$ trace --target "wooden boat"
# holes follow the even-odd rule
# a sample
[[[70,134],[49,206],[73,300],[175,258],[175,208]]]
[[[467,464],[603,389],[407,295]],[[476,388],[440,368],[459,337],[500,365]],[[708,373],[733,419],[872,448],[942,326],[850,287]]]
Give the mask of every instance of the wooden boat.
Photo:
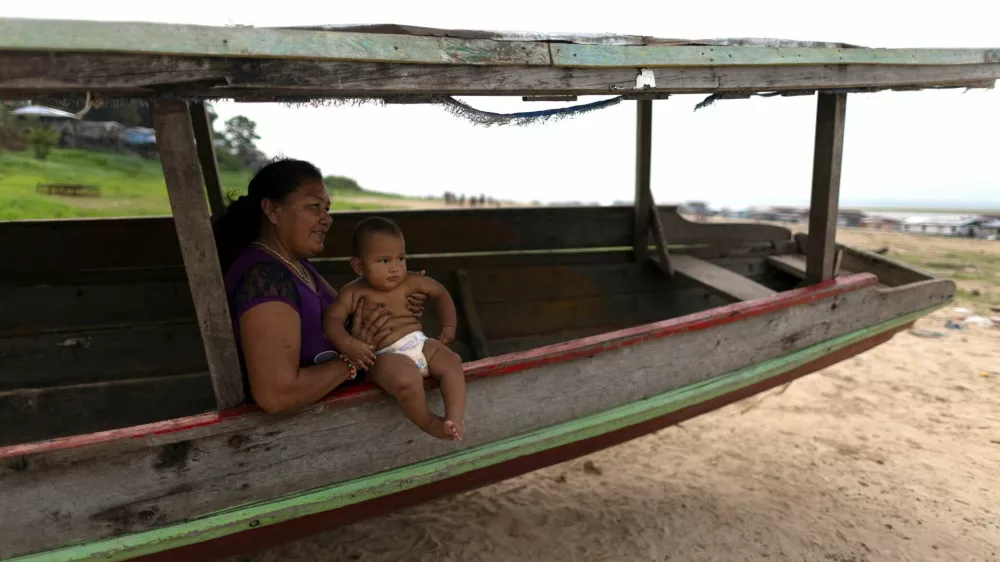
[[[401,27],[274,29],[0,19],[0,90],[5,98],[143,98],[151,103],[173,217],[26,221],[0,224],[0,361],[0,558],[18,560],[200,559],[244,552],[530,471],[631,439],[792,380],[879,345],[952,297],[954,283],[834,242],[847,91],[989,86],[1000,76],[998,50],[883,50],[821,43],[659,40],[641,37],[511,35]],[[295,415],[271,415],[245,404],[209,217],[221,210],[221,192],[202,99],[286,100],[378,96],[388,101],[440,101],[444,95],[539,95],[617,94],[637,103],[636,201],[633,206],[387,212],[405,229],[415,264],[446,284],[461,307],[460,351],[468,378],[467,440],[460,443],[434,441],[411,427],[384,394],[369,385],[339,392]],[[723,97],[764,92],[817,95],[818,105],[809,237],[772,225],[689,222],[670,206],[655,206],[649,188],[652,100],[673,93],[702,93]],[[320,269],[337,287],[348,279],[346,240],[360,213],[338,213]]]

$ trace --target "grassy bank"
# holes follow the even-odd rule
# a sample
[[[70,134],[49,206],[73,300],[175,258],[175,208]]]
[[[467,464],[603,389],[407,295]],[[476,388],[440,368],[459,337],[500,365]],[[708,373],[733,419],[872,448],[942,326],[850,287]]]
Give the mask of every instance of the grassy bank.
[[[46,160],[37,160],[28,152],[0,152],[0,220],[90,217],[170,215],[170,208],[159,160],[130,156],[110,152],[59,149],[53,150]],[[348,194],[335,191],[333,205],[334,210],[353,210],[397,207],[391,201],[399,196],[365,192]],[[100,188],[100,197],[53,196],[36,193],[38,183],[66,183],[92,185]],[[222,171],[221,176],[226,192],[244,193],[251,175],[249,171]],[[352,196],[364,197],[365,202],[351,202]],[[371,201],[385,198],[386,204]]]

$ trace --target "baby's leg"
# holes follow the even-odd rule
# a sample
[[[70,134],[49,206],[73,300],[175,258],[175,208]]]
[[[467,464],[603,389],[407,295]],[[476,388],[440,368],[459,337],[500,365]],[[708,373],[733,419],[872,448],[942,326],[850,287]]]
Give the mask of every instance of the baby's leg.
[[[428,338],[424,343],[423,353],[427,360],[430,375],[439,381],[445,408],[445,429],[451,433],[455,439],[461,440],[464,426],[464,416],[466,403],[465,380],[460,357],[446,346],[437,340]]]
[[[453,439],[452,435],[444,429],[444,419],[431,413],[427,406],[422,377],[417,369],[416,364],[408,357],[400,354],[386,353],[379,355],[369,374],[372,381],[396,399],[401,410],[418,428],[435,437],[442,439]]]

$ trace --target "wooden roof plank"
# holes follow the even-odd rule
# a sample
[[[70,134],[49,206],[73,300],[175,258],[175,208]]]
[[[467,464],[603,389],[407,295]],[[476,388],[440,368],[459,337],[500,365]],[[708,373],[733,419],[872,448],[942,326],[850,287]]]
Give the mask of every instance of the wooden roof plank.
[[[461,65],[551,65],[565,67],[739,66],[817,64],[889,64],[904,65],[1000,63],[1000,49],[884,49],[800,46],[762,46],[741,44],[699,45],[678,43],[637,45],[564,43],[554,39],[516,41],[489,39],[472,39],[434,35],[396,34],[304,29],[205,26],[138,22],[116,22],[1,18],[0,23],[0,51],[48,51],[146,53],[216,57],[306,59]],[[546,36],[525,34],[529,38]]]
[[[604,67],[707,66],[741,66],[821,64],[963,65],[970,64],[987,64],[1000,62],[1000,49],[895,49],[799,47],[717,46],[667,46],[657,45],[635,46],[614,46],[571,44],[552,45],[553,66]]]
[[[16,98],[19,92],[93,92],[114,97],[150,97],[162,92],[197,97],[235,97],[255,92],[316,97],[392,95],[397,94],[508,95],[565,93],[603,95],[635,92],[637,71],[633,68],[558,68],[542,66],[516,66],[496,67],[465,65],[434,66],[423,64],[355,63],[333,61],[268,59],[250,62],[245,59],[103,53],[0,53],[0,93]],[[650,70],[656,84],[645,92],[668,93],[707,93],[741,91],[778,91],[849,88],[988,86],[1000,78],[1000,64],[976,65],[843,65],[814,65],[747,67],[660,67]]]
[[[113,22],[0,18],[0,51],[27,51],[116,52],[219,57],[339,60],[442,64],[547,65],[551,62],[547,43],[518,43],[455,38],[244,27],[229,27],[131,22]]]

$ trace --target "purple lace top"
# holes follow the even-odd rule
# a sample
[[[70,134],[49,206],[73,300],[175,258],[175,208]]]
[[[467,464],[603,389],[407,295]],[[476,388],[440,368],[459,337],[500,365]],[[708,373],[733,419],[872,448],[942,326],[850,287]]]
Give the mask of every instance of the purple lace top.
[[[263,302],[278,301],[287,303],[299,312],[301,332],[300,367],[321,363],[334,359],[336,350],[325,336],[323,329],[323,311],[335,301],[335,297],[324,283],[320,282],[320,276],[311,264],[301,261],[317,282],[318,292],[315,292],[293,273],[279,260],[255,246],[248,246],[241,251],[225,274],[224,281],[238,347],[240,347],[239,317],[247,310]],[[244,356],[240,348],[241,362]]]

